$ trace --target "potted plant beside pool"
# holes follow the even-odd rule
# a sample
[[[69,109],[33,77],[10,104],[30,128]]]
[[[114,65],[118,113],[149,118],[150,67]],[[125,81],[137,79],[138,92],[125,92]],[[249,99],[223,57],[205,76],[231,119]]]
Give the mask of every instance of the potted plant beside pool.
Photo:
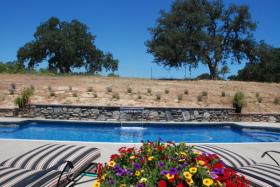
[[[249,186],[249,182],[244,177],[237,174],[234,170],[226,167],[216,154],[208,154],[198,151],[194,151],[192,146],[187,146],[185,143],[175,144],[171,142],[163,143],[159,142],[143,142],[142,146],[139,149],[123,147],[119,149],[119,153],[111,155],[110,161],[106,164],[98,164],[98,178],[92,187],[112,186],[131,187],[129,186],[144,187],[148,186],[151,187],[157,186],[162,187],[176,186],[174,187],[201,186],[229,186],[244,187]]]

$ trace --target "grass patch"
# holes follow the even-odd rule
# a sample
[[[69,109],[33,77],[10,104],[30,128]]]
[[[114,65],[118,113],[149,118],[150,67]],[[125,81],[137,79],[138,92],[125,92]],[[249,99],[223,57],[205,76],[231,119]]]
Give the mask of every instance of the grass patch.
[[[239,91],[240,92],[236,92],[233,99],[233,106],[236,110],[237,113],[241,113],[242,109],[245,105],[245,96],[243,92]]]

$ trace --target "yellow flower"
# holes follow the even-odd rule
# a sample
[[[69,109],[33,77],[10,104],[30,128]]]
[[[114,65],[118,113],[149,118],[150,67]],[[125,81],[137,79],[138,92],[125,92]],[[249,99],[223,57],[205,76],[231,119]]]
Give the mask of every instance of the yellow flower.
[[[197,172],[197,168],[195,167],[191,167],[190,169],[189,167],[189,172],[193,174]]]
[[[172,175],[168,173],[167,175],[166,173],[166,176],[168,180],[173,179],[174,179],[174,175]]]
[[[177,161],[181,162],[184,162],[186,160],[184,159],[181,159]]]
[[[194,183],[192,179],[190,178],[189,180],[187,177],[186,181],[188,185],[192,185]]]
[[[186,157],[187,155],[187,153],[185,152],[180,152],[181,155]]]
[[[99,181],[95,181],[93,185],[91,186],[94,187],[100,187],[100,182]]]
[[[117,164],[113,161],[111,161],[107,164],[111,167],[113,167]]]
[[[135,156],[133,155],[129,157],[131,158],[129,159],[134,160],[135,158]]]
[[[147,160],[151,161],[155,158],[152,156],[151,156],[147,158],[149,159]]]
[[[108,174],[104,174],[101,179],[104,180],[105,180],[105,179],[107,175]]]
[[[192,178],[192,174],[189,172],[184,172],[183,174],[186,179],[191,179]]]
[[[142,169],[141,172],[142,173],[145,171]]]
[[[140,183],[146,183],[147,181],[147,179],[145,178],[141,178],[140,181]]]
[[[136,171],[135,174],[136,176],[140,176],[141,173],[138,171]]]
[[[203,166],[205,163],[204,161],[200,160],[199,159],[198,164]]]
[[[201,155],[201,151],[193,151],[193,153],[197,155]]]
[[[120,184],[120,186],[118,187],[126,187],[126,184]]]
[[[213,184],[213,180],[209,178],[205,178],[207,179],[203,179],[203,184],[208,187],[212,185]]]

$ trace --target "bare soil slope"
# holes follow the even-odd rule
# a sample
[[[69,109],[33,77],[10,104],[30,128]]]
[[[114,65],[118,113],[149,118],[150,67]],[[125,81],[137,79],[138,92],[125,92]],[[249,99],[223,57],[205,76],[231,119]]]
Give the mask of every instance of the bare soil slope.
[[[113,106],[152,106],[175,107],[232,107],[232,98],[236,91],[243,91],[246,96],[246,106],[243,112],[268,113],[280,113],[280,106],[273,103],[274,99],[280,96],[280,84],[272,83],[239,82],[235,81],[177,81],[155,80],[128,78],[97,77],[89,76],[46,76],[24,75],[18,75],[0,74],[0,108],[15,107],[14,100],[24,87],[35,86],[35,93],[30,102],[37,104],[71,104]],[[207,92],[207,96],[202,98],[202,101],[198,101],[198,97],[203,91]],[[14,94],[10,94],[11,84],[15,82],[16,89]],[[261,104],[257,100],[256,93],[258,93],[262,99]],[[221,92],[225,92],[225,97],[221,96]],[[108,92],[108,88],[112,88],[112,92]],[[128,88],[131,88],[131,93],[129,93]],[[149,88],[152,93],[147,93]],[[186,89],[189,94],[184,94]],[[55,96],[51,96],[52,91]]]

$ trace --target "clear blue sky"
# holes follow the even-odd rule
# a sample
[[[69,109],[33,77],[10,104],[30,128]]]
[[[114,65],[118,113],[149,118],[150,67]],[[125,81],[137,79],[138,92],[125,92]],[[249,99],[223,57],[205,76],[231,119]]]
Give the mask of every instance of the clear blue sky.
[[[153,59],[152,55],[146,53],[145,41],[150,38],[147,28],[155,25],[155,22],[159,15],[159,11],[162,9],[168,10],[173,0],[79,0],[0,0],[0,61],[8,61],[15,60],[17,50],[27,42],[33,39],[33,34],[40,23],[47,20],[49,17],[54,16],[62,20],[66,20],[77,19],[86,24],[92,33],[97,36],[95,43],[97,47],[105,51],[111,51],[116,58],[120,60],[119,69],[119,75],[127,77],[150,77],[150,71],[152,66],[154,77],[184,78],[184,70],[167,70],[152,63]],[[255,36],[257,40],[264,40],[276,47],[280,47],[280,0],[224,0],[225,4],[233,3],[249,5],[253,19],[258,22],[258,27]],[[209,72],[206,66],[200,66],[197,70],[193,71],[193,76],[197,75],[203,72]],[[244,65],[235,65],[230,67],[232,75]]]

